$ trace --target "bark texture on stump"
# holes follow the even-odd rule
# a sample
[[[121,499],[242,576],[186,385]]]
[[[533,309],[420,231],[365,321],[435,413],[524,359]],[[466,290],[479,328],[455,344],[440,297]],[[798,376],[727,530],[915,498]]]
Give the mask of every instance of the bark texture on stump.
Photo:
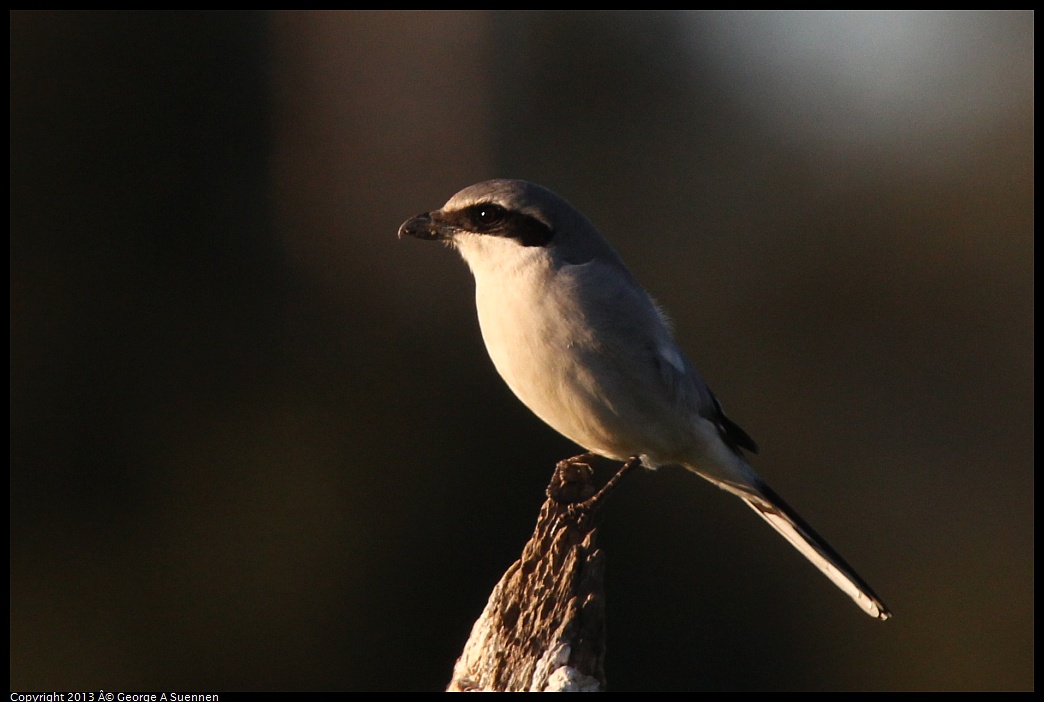
[[[595,522],[600,500],[589,500],[596,493],[591,481],[591,467],[573,458],[558,464],[534,531],[519,560],[510,567],[494,589],[483,612],[474,625],[469,639],[455,667],[448,691],[601,691],[605,689],[604,657],[605,641],[604,555],[596,546]]]

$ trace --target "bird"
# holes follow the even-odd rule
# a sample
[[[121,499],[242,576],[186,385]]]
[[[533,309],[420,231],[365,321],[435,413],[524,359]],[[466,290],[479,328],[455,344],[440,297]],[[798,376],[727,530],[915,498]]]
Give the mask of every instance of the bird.
[[[681,466],[740,498],[870,616],[885,621],[892,613],[866,582],[752,469],[745,452],[758,453],[758,446],[746,431],[726,416],[719,401],[677,345],[668,318],[592,222],[566,200],[545,187],[523,180],[495,179],[474,184],[457,192],[439,209],[413,216],[400,226],[397,236],[442,242],[457,250],[473,273],[478,319],[484,343],[494,366],[513,393],[543,422],[591,453],[621,462],[639,458],[644,467]]]

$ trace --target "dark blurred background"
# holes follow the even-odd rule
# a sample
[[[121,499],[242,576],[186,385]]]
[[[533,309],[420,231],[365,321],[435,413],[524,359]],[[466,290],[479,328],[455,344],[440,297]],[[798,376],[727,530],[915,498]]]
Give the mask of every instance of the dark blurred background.
[[[627,481],[611,502],[599,541],[608,554],[609,682],[612,689],[1033,689],[1033,280],[1033,13],[752,13],[91,13],[11,12],[11,689],[440,690],[488,593],[529,535],[554,462],[578,450],[534,418],[505,388],[485,354],[474,316],[471,275],[453,251],[394,235],[405,218],[440,205],[461,187],[493,176],[532,179],[567,197],[598,225],[676,322],[677,337],[731,413],[762,445],[754,466],[870,581],[896,614],[884,625],[868,618],[734,498],[680,471],[646,472]]]

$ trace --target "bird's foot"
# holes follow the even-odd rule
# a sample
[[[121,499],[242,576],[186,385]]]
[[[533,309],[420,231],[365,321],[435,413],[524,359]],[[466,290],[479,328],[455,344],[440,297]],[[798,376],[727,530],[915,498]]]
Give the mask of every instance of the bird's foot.
[[[633,456],[627,460],[601,489],[592,494],[593,488],[590,482],[590,476],[593,470],[587,461],[595,456],[591,454],[585,454],[559,462],[556,472],[556,476],[567,475],[572,471],[575,476],[577,471],[583,471],[582,484],[587,489],[577,495],[575,500],[560,499],[563,497],[561,491],[556,491],[553,497],[556,501],[569,503],[567,508],[571,516],[579,513],[589,513],[595,510],[608,495],[627,475],[642,464],[641,457]]]
[[[560,504],[572,504],[584,501],[594,495],[596,491],[591,481],[593,470],[590,461],[597,457],[594,453],[589,452],[557,462],[555,473],[546,493],[549,498]]]

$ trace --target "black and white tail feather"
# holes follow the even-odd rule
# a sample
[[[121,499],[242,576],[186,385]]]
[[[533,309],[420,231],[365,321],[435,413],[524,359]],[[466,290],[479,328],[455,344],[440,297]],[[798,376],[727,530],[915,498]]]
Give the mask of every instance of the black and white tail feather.
[[[778,532],[839,588],[869,615],[880,620],[887,620],[892,614],[870,587],[825,540],[780,497],[770,488],[763,483],[756,487],[757,493],[749,488],[745,491],[736,491],[737,495],[753,510]]]

